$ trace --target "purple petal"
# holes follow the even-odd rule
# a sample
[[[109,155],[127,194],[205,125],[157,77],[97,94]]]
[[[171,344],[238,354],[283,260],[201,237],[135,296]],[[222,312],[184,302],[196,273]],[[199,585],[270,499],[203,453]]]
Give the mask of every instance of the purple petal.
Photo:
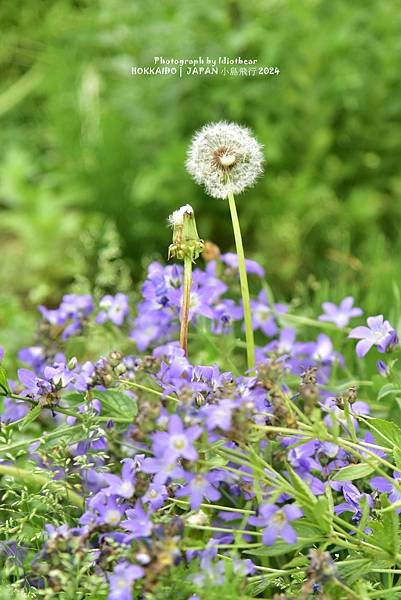
[[[281,536],[285,542],[292,544],[296,542],[297,538],[296,532],[295,531],[291,525],[287,524],[285,524],[281,530]]]
[[[271,527],[267,527],[264,531],[263,533],[262,540],[265,545],[269,546],[273,545],[276,540],[278,535],[277,531],[273,528]]]
[[[371,348],[372,347],[374,342],[371,340],[366,339],[362,339],[357,343],[356,348],[356,352],[358,356],[358,357],[363,358]]]
[[[322,307],[327,314],[328,316],[335,315],[337,312],[337,307],[334,303],[330,302],[324,302],[322,305]]]
[[[290,521],[301,518],[303,516],[303,512],[300,508],[293,504],[288,504],[283,507],[283,511],[288,521]]]
[[[383,315],[378,315],[376,316],[368,317],[367,320],[368,325],[370,329],[374,331],[378,330],[382,327],[383,323]]]
[[[378,491],[383,492],[389,493],[392,492],[393,488],[393,484],[384,477],[378,476],[374,477],[370,480],[370,484],[372,488]]]
[[[177,415],[174,415],[170,416],[168,429],[170,434],[181,434],[183,431],[183,425],[181,420],[179,416]]]
[[[353,329],[352,329],[348,336],[349,338],[354,339],[360,339],[371,338],[373,337],[371,329],[365,326],[359,326]]]

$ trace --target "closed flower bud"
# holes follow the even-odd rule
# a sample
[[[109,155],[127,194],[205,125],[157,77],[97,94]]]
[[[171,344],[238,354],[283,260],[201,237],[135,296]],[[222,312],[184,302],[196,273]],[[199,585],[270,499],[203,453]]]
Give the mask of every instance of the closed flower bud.
[[[193,208],[188,204],[170,214],[168,221],[173,229],[173,241],[169,248],[168,258],[174,257],[181,260],[188,256],[192,261],[196,260],[203,249],[205,243],[199,237],[196,225]]]

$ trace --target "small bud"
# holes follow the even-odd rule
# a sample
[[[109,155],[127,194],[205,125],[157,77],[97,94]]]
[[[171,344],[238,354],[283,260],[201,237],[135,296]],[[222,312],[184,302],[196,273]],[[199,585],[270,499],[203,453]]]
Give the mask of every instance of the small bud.
[[[68,370],[72,370],[75,369],[78,363],[78,361],[76,357],[75,356],[71,358],[68,363]]]
[[[388,365],[383,361],[382,360],[378,360],[376,363],[377,370],[380,375],[387,378],[390,373],[390,369]]]

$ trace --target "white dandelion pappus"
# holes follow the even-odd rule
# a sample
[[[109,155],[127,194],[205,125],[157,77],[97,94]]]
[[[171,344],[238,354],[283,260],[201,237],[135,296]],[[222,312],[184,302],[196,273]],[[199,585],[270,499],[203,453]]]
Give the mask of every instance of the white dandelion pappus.
[[[183,226],[184,214],[192,215],[195,213],[191,205],[186,204],[173,212],[168,218],[168,224],[172,227],[179,226]]]
[[[187,169],[197,183],[204,185],[207,193],[211,196],[217,198],[226,198],[231,194],[238,194],[254,184],[258,176],[262,174],[264,158],[262,151],[262,145],[258,143],[248,128],[222,121],[206,125],[195,134],[188,152],[186,164]]]

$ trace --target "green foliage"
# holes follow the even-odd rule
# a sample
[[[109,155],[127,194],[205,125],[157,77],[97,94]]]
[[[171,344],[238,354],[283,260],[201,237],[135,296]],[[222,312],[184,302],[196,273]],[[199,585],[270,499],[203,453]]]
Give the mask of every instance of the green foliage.
[[[397,259],[401,246],[397,223],[401,216],[401,181],[398,167],[401,139],[399,13],[397,0],[380,3],[369,0],[326,2],[322,0],[305,2],[260,0],[248,4],[235,1],[212,5],[200,1],[168,0],[162,4],[50,0],[39,7],[12,0],[3,0],[0,16],[4,35],[0,58],[3,85],[0,91],[2,130],[0,205],[2,214],[0,229],[3,253],[1,286],[15,289],[16,260],[21,281],[15,290],[35,301],[53,297],[85,269],[80,235],[97,212],[115,224],[122,239],[124,255],[138,274],[144,259],[165,254],[170,237],[160,224],[176,206],[190,200],[197,211],[200,235],[216,242],[226,251],[234,247],[225,203],[209,199],[184,171],[185,152],[193,131],[210,120],[229,119],[250,125],[266,148],[267,172],[240,208],[247,252],[266,263],[269,281],[284,294],[299,280],[302,295],[320,286],[318,278],[350,286],[358,276],[363,303],[377,310],[377,298],[401,273]],[[233,76],[208,77],[131,76],[131,65],[150,65],[154,56],[188,58],[200,55],[215,57],[220,55],[256,58],[260,66],[279,66],[281,75],[249,77]]]

